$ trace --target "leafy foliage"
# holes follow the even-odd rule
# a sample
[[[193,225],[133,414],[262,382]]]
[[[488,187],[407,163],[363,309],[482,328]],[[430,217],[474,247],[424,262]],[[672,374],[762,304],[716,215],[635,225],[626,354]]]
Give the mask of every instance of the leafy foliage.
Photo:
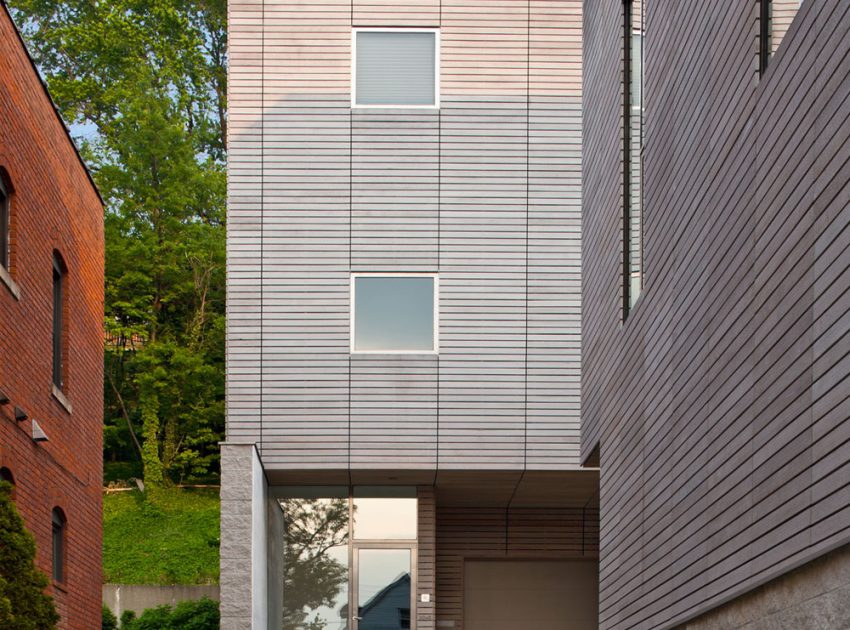
[[[223,432],[225,268],[226,0],[12,0],[13,9],[60,110],[76,132],[105,201],[106,271],[105,443],[107,460],[141,459],[146,483],[151,486],[207,474],[217,463],[217,443]]]
[[[136,618],[128,617],[125,622],[122,618],[122,630],[218,630],[220,619],[219,607],[218,603],[206,598],[196,601],[179,602],[173,609],[168,606],[162,606],[144,611],[142,615]]]
[[[146,500],[136,491],[104,495],[103,556],[104,578],[105,582],[140,584],[209,584],[218,582],[219,568],[219,499],[216,490],[164,488],[157,491],[157,499],[153,502]]]
[[[111,611],[107,606],[102,606],[102,621],[101,630],[118,630],[118,619]]]
[[[0,628],[7,630],[48,630],[55,627],[59,617],[55,609],[52,598],[44,593],[49,579],[34,566],[35,544],[33,536],[28,532],[11,498],[12,485],[0,480]]]

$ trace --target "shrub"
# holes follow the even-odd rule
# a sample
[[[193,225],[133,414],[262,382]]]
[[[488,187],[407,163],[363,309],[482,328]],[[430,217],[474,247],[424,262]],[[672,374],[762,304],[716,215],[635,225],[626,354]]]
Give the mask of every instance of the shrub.
[[[116,617],[107,606],[102,606],[102,623],[101,630],[117,630],[118,626],[118,621]]]
[[[35,542],[33,536],[27,531],[11,497],[12,485],[2,480],[0,484],[0,628],[7,630],[54,630],[59,619],[52,598],[45,594],[44,590],[48,584],[48,578],[34,566]]]
[[[206,598],[195,601],[180,602],[174,609],[168,606],[162,606],[144,611],[142,615],[135,619],[122,620],[122,630],[219,630],[219,603]]]

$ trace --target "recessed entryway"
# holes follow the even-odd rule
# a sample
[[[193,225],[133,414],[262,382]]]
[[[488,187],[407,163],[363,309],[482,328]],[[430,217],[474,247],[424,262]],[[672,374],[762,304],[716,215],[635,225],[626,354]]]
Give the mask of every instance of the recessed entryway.
[[[549,630],[596,630],[598,626],[598,564],[594,561],[531,561],[509,560],[466,560],[464,576],[464,630],[515,630],[522,629]]]

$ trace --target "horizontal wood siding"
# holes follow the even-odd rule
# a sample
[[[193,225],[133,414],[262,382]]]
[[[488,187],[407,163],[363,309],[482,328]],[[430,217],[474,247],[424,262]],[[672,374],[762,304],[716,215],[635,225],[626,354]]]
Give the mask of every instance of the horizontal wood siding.
[[[228,439],[258,442],[265,466],[277,470],[460,469],[568,468],[577,466],[580,341],[580,1],[426,0],[286,1],[232,0],[231,138],[229,382]],[[436,356],[349,355],[349,280],[351,272],[427,272],[440,274],[440,353]],[[350,108],[351,26],[439,27],[442,34],[440,109]]]
[[[494,559],[557,560],[582,559],[595,560],[598,556],[599,513],[596,509],[566,508],[529,509],[525,508],[501,509],[437,507],[436,556],[436,607],[438,627],[448,627],[463,630],[464,562],[468,559]]]
[[[440,0],[405,0],[401,3],[397,0],[352,0],[353,22],[355,26],[388,27],[437,27],[440,23]]]
[[[435,594],[436,590],[436,502],[434,488],[429,486],[421,486],[417,489],[418,507],[417,553],[417,596],[416,615],[417,619],[416,630],[434,630],[436,626],[435,606],[436,602]],[[422,602],[422,595],[427,595],[430,601]]]
[[[850,232],[850,127],[846,124],[850,81],[850,7],[841,1],[804,2],[763,78],[752,71],[758,43],[758,4],[749,0],[727,4],[689,2],[648,6],[646,21],[646,115],[644,159],[645,290],[625,323],[621,312],[622,260],[621,236],[622,4],[619,0],[598,0],[585,3],[584,268],[590,270],[584,282],[583,455],[601,443],[601,570],[600,623],[602,628],[665,628],[680,623],[850,539],[850,483],[846,454],[850,437],[850,336],[847,245]]]
[[[579,453],[581,286],[581,0],[533,0],[530,4],[528,165],[527,356],[527,468],[544,470],[571,466]]]
[[[258,257],[262,233],[261,204],[262,155],[262,105],[260,101],[262,90],[262,42],[263,14],[261,1],[233,0],[228,5],[229,58],[228,101],[227,302],[227,437],[228,441],[252,443],[260,440],[261,408],[261,363],[258,359],[261,345],[261,263]]]
[[[442,43],[441,179],[440,200],[441,344],[440,369],[440,467],[523,468],[525,445],[525,366],[527,223],[527,77],[528,15],[526,3],[449,0],[443,2]]]

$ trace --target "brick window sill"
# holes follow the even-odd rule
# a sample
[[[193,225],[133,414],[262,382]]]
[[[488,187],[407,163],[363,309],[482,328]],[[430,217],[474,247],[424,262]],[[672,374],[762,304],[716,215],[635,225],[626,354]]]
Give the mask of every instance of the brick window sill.
[[[65,410],[68,414],[72,414],[72,407],[71,403],[60,389],[54,384],[52,386],[52,395],[60,404]]]
[[[20,287],[13,279],[7,270],[0,264],[0,280],[12,294],[16,300],[20,301]]]

